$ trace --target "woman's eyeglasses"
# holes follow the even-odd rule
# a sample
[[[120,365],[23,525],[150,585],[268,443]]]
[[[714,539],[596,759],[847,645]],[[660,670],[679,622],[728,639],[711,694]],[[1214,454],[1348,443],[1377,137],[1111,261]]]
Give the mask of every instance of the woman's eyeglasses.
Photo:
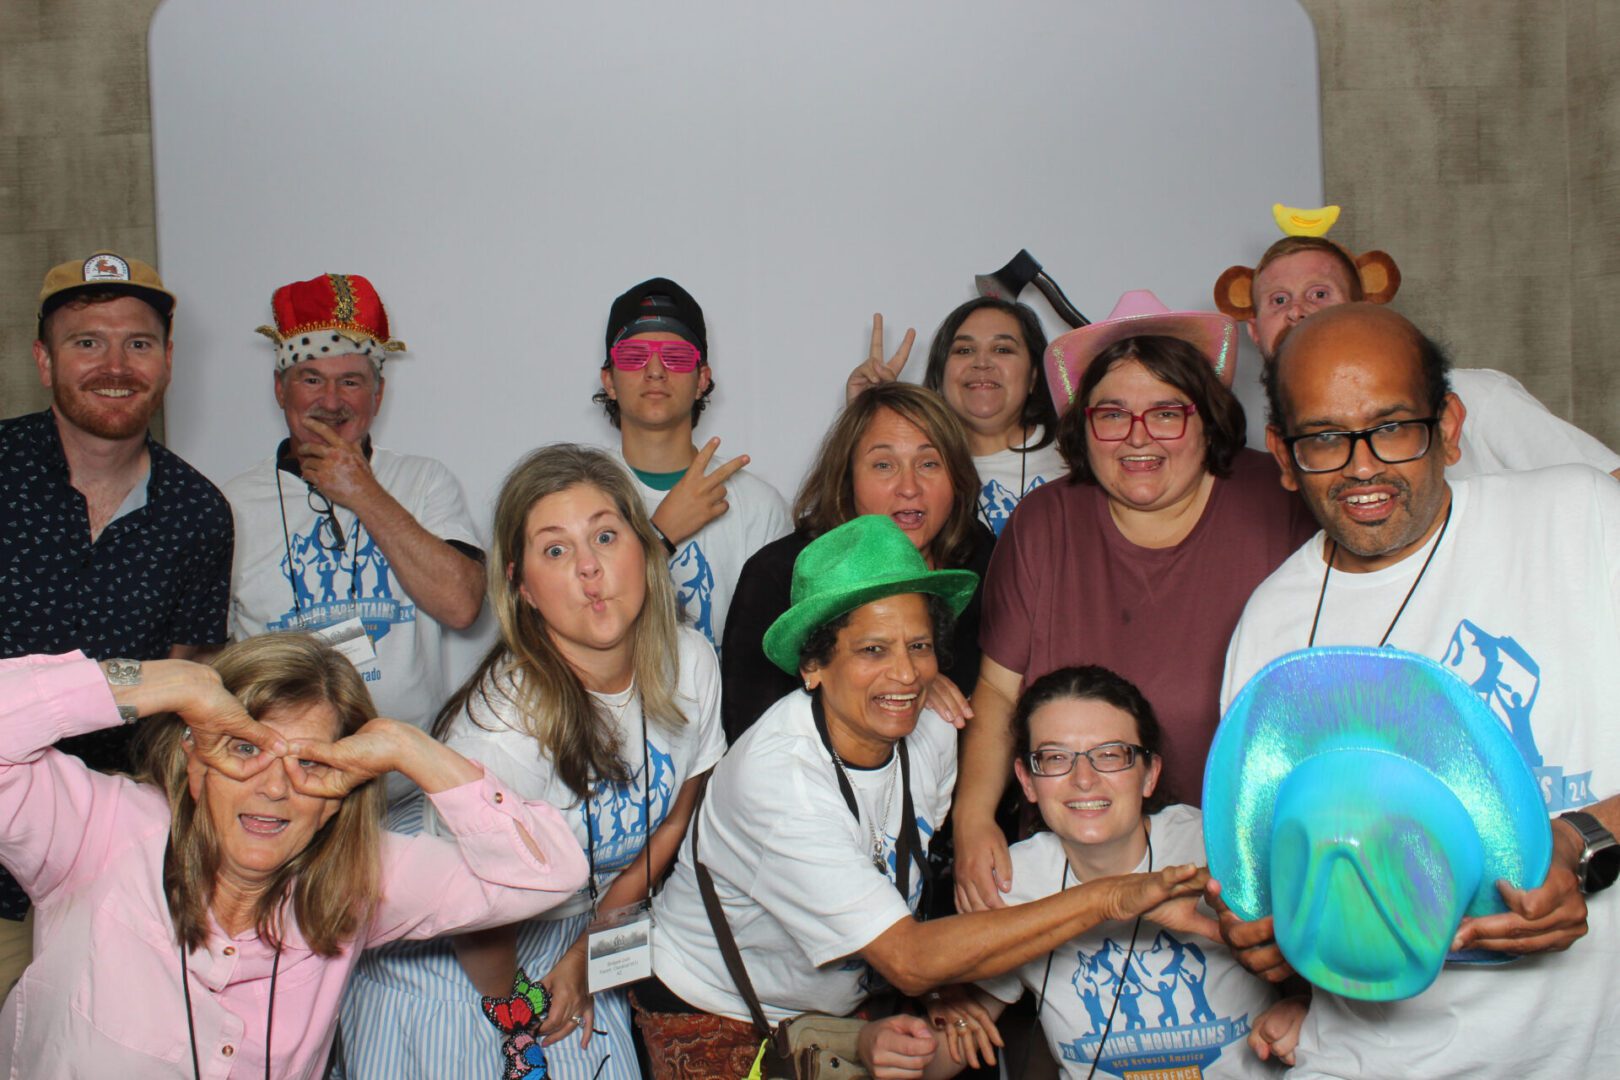
[[[1094,437],[1100,441],[1123,441],[1129,438],[1133,426],[1140,421],[1150,439],[1177,440],[1185,434],[1188,416],[1196,414],[1196,405],[1192,403],[1170,405],[1159,405],[1137,414],[1118,406],[1111,405],[1087,407],[1085,411]]]
[[[1050,747],[1035,750],[1027,756],[1032,775],[1043,777],[1062,777],[1072,772],[1079,758],[1084,757],[1095,771],[1102,773],[1120,772],[1130,769],[1139,757],[1151,757],[1151,752],[1139,745],[1118,741],[1104,743],[1087,750],[1072,750]]]

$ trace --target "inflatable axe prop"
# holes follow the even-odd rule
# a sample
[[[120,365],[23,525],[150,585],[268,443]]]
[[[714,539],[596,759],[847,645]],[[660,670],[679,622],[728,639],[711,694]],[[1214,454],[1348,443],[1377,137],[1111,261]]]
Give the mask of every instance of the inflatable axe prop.
[[[1031,284],[1036,286],[1059,316],[1072,327],[1077,328],[1089,325],[1090,321],[1070,302],[1061,289],[1027,250],[1021,249],[1008,264],[991,274],[974,276],[979,295],[1015,303],[1022,290]]]

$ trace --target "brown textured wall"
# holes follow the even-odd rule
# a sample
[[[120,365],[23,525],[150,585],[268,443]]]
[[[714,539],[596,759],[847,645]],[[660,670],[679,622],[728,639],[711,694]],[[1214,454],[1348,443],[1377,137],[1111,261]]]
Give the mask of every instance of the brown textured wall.
[[[48,266],[107,246],[148,261],[155,255],[149,104],[146,71],[146,34],[157,0],[0,0],[0,417],[36,410],[48,402],[31,360],[37,293]]]
[[[1612,375],[1604,343],[1620,328],[1620,0],[1301,0],[1317,27],[1320,60],[1325,194],[1346,211],[1333,236],[1353,248],[1381,247],[1395,256],[1405,278],[1395,306],[1450,346],[1458,364],[1510,371],[1549,406],[1612,444],[1620,446],[1620,380]]]
[[[1620,384],[1608,357],[1620,336],[1620,0],[1300,0],[1316,24],[1320,57],[1326,195],[1346,208],[1334,237],[1357,249],[1376,245],[1394,253],[1406,276],[1396,306],[1451,345],[1460,364],[1501,368],[1518,376],[1554,410],[1620,446]],[[36,409],[45,401],[29,358],[37,283],[49,265],[105,245],[148,260],[155,250],[145,34],[158,0],[0,0],[0,416]]]
[[[1614,445],[1620,445],[1620,365],[1615,364],[1614,351],[1620,344],[1620,0],[1566,0],[1568,35],[1567,51],[1569,166],[1572,379],[1579,392],[1575,394],[1571,419]]]

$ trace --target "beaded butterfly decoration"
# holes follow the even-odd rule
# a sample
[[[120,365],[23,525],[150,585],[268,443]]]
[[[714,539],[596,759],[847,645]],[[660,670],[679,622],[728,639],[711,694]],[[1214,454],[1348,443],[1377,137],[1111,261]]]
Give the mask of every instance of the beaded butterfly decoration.
[[[548,1014],[551,1002],[549,993],[538,983],[531,982],[520,968],[515,977],[511,995],[503,997],[484,996],[480,1001],[484,1016],[503,1034],[502,1049],[504,1061],[502,1080],[548,1080],[549,1075],[544,1050],[535,1033]]]

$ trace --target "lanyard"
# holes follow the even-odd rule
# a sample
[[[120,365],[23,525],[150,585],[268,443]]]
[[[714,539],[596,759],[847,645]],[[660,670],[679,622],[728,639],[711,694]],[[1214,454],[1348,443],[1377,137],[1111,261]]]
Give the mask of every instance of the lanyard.
[[[184,945],[180,952],[180,962],[194,1076],[200,1079],[200,1063],[196,1037]],[[266,1019],[266,1044],[265,1077],[270,1080],[271,1039],[273,1031],[273,1015],[275,991],[282,949],[277,945],[273,959]]]
[[[909,888],[910,866],[914,856],[918,864],[926,893],[932,882],[929,868],[916,822],[910,783],[909,757],[906,739],[895,742],[901,771],[902,803],[902,817],[895,845],[896,867],[895,885],[902,898],[909,904]],[[861,824],[861,814],[851,783],[833,748],[819,691],[811,695],[811,706],[817,732],[830,755],[841,793],[857,824]],[[926,911],[927,896],[919,908]]]
[[[1377,647],[1381,648],[1386,644],[1399,619],[1404,612],[1440,547],[1451,519],[1453,504],[1448,503],[1444,520],[1433,545],[1395,614],[1378,643]],[[1313,647],[1330,576],[1338,545],[1336,540],[1331,540],[1327,562],[1306,648]]]
[[[638,692],[636,699],[641,711],[641,730],[643,749],[643,788],[644,834],[643,846],[647,873],[647,896],[650,901],[653,895],[650,843],[653,831],[650,808],[651,764],[648,724],[644,704]],[[596,832],[592,807],[592,797],[596,783],[587,783],[587,790],[582,798],[587,825],[588,891],[594,916],[599,893],[595,853]]]
[[[195,1029],[185,945],[181,943],[179,953],[182,982],[194,1075],[200,1080],[200,1062]],[[265,1040],[266,1046],[265,1074],[266,1080],[270,1080],[271,1041],[273,1032],[274,1001],[282,947],[277,944],[272,965],[267,1007]],[[164,866],[169,865],[173,842],[165,845]]]
[[[285,508],[280,465],[273,465],[278,495],[278,504],[283,530],[288,582],[293,598],[295,612],[299,617],[303,614],[293,567],[293,558],[290,541],[290,533]],[[361,525],[357,516],[352,529],[351,558],[349,576],[349,599],[353,609],[357,596],[358,542]],[[331,508],[330,513],[335,536],[341,541],[341,533],[337,531],[336,510]],[[319,525],[317,521],[315,541],[317,547],[327,551],[319,543]],[[338,559],[338,571],[342,562]]]

